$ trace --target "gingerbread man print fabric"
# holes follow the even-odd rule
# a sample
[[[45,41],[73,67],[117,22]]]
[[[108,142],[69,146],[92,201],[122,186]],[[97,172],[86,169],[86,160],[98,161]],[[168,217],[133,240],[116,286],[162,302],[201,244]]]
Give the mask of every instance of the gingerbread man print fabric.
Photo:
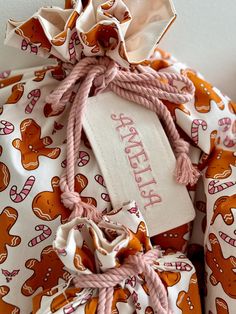
[[[134,201],[122,208],[109,212],[97,226],[93,221],[83,218],[76,218],[70,222],[59,227],[54,243],[54,247],[64,265],[73,273],[76,281],[76,275],[98,272],[97,266],[100,272],[104,272],[113,267],[120,267],[124,259],[131,254],[140,253],[145,253],[152,248],[146,225],[140,212]],[[168,300],[171,308],[174,313],[201,313],[201,306],[196,275],[195,270],[191,262],[180,252],[170,251],[160,251],[160,256],[154,261],[153,268],[160,277],[168,292]],[[79,289],[72,288],[65,285],[60,285],[50,289],[46,289],[34,298],[34,313],[85,313],[87,314],[96,313],[98,306],[98,290],[91,288]],[[119,285],[115,285],[113,296],[112,313],[156,313],[150,302],[148,287],[145,278],[141,273],[133,276],[129,276]]]
[[[67,105],[56,112],[44,99],[68,75],[70,68],[64,66],[61,60],[72,64],[84,56],[81,47],[86,45],[86,51],[93,55],[101,55],[104,47],[111,52],[110,56],[119,63],[127,66],[129,58],[122,43],[121,35],[111,23],[106,29],[100,24],[85,34],[77,36],[76,25],[80,10],[94,11],[89,7],[96,1],[66,1],[66,9],[43,9],[23,23],[9,22],[6,42],[28,53],[56,59],[56,63],[20,70],[7,70],[0,74],[0,227],[2,234],[0,241],[0,312],[30,314],[34,305],[35,313],[50,303],[55,313],[72,313],[78,305],[81,312],[92,313],[96,311],[97,299],[93,291],[87,290],[81,292],[72,287],[66,287],[71,271],[63,256],[63,252],[54,251],[52,245],[58,227],[67,220],[71,212],[60,201],[59,179],[66,165],[66,129],[70,105],[74,97],[73,92]],[[188,188],[196,209],[196,218],[193,224],[184,225],[157,235],[151,239],[154,245],[160,245],[164,251],[157,268],[159,275],[168,291],[170,303],[176,313],[201,313],[197,290],[197,279],[201,286],[200,291],[205,300],[205,313],[219,314],[235,312],[236,298],[235,294],[236,270],[236,236],[235,219],[236,197],[236,124],[235,120],[236,104],[208,82],[197,72],[178,62],[167,53],[157,48],[151,57],[145,56],[143,64],[156,70],[179,73],[188,77],[196,87],[195,98],[187,104],[178,105],[164,101],[179,128],[181,135],[191,144],[192,160],[203,174],[197,185]],[[106,184],[85,134],[83,135],[75,176],[75,186],[85,202],[95,205],[101,211],[109,213],[111,206]],[[128,278],[124,288],[119,286],[114,292],[114,313],[124,308],[137,313],[154,313],[153,307],[145,300],[145,309],[139,298],[139,293],[146,300],[147,296],[145,283],[140,276],[137,283],[135,278]],[[94,252],[89,252],[85,243],[75,252],[74,271],[82,271],[85,266],[92,272],[94,267]],[[115,10],[116,1],[110,1],[101,9],[108,19],[119,11],[118,21],[123,21],[122,25],[126,25],[131,17],[124,6],[119,10]],[[141,228],[136,228],[138,216],[128,228],[133,232],[133,238],[138,238],[146,223],[140,218]],[[45,25],[52,25],[55,20],[61,20],[60,28],[56,28],[58,35],[54,38],[45,31]],[[139,248],[147,251],[150,247],[150,241],[146,233]],[[197,270],[197,275],[191,263],[183,254],[187,249]],[[126,210],[109,217],[113,229],[116,218]],[[108,37],[102,45],[100,35],[105,33]],[[138,284],[140,288],[136,296],[133,284]],[[130,216],[134,218],[136,211],[129,209]],[[50,24],[42,22],[50,16]],[[54,295],[53,287],[57,287],[58,294]],[[55,18],[54,13],[57,17],[62,13],[63,19]],[[81,255],[86,256],[87,260],[80,259]],[[132,1],[125,1],[128,7]],[[202,255],[205,250],[205,263]],[[130,12],[136,11],[131,7]]]
[[[68,279],[69,273],[61,262],[52,248],[52,244],[57,227],[66,221],[71,212],[63,206],[60,200],[60,193],[59,181],[66,164],[66,125],[69,107],[58,113],[51,114],[51,106],[44,101],[45,97],[58,83],[66,74],[59,66],[46,66],[37,68],[22,70],[20,75],[11,70],[1,74],[0,85],[1,112],[0,119],[0,186],[1,198],[0,227],[1,231],[0,248],[0,261],[1,271],[0,275],[1,297],[0,312],[9,309],[7,313],[32,313],[32,298],[39,290],[50,288]],[[92,150],[89,146],[84,135],[78,161],[75,179],[75,188],[81,195],[84,201],[97,206],[101,211],[110,210],[110,204],[107,192],[103,178]]]

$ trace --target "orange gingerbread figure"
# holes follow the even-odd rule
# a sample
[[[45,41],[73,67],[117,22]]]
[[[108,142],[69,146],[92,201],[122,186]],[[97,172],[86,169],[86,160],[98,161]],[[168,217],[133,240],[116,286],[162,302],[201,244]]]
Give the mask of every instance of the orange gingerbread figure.
[[[222,218],[223,219],[225,224],[230,225],[234,223],[234,216],[232,210],[234,208],[236,208],[236,194],[234,194],[230,196],[223,196],[216,200],[215,204],[214,205],[214,210],[211,222],[212,225],[219,214]]]
[[[175,115],[176,110],[180,110],[181,111],[187,115],[190,115],[190,111],[186,108],[184,104],[177,104],[170,102],[166,100],[164,101],[163,102],[170,112],[172,117],[175,119],[176,119],[176,113]]]
[[[219,242],[215,234],[210,233],[209,237],[209,241],[211,245],[212,250],[207,249],[206,254],[206,262],[211,271],[210,277],[209,278],[212,285],[215,286],[220,283],[225,293],[232,298],[236,300],[236,286],[235,273],[236,257],[232,256],[225,258],[223,255],[221,247]]]
[[[11,94],[8,98],[6,102],[6,104],[15,104],[19,102],[19,101],[22,97],[24,93],[24,84],[26,83],[19,83],[15,84],[12,88],[12,92]]]
[[[96,271],[96,264],[94,255],[89,248],[85,243],[85,241],[84,240],[82,247],[77,246],[76,249],[74,257],[74,265],[76,268],[77,269],[81,271],[85,270],[86,268],[90,270],[91,272],[95,273]]]
[[[228,306],[226,302],[226,301],[221,298],[216,298],[215,302],[216,306],[217,313],[215,314],[229,314],[229,311]]]
[[[8,314],[18,314],[20,313],[20,309],[19,308],[8,303],[3,300],[4,297],[9,293],[10,289],[8,286],[0,286],[0,305],[1,313]]]
[[[66,306],[75,299],[76,299],[76,293],[78,293],[83,289],[75,288],[68,288],[67,290],[62,293],[56,296],[53,300],[50,307],[51,313],[54,313],[62,308],[65,310],[65,314],[67,309],[73,310],[71,309],[76,310],[75,309],[72,305]],[[33,314],[36,314],[41,307],[42,298],[45,297],[49,296],[47,297],[53,296],[53,295],[58,293],[58,289],[56,288],[50,288],[52,289],[47,289],[45,290],[41,293],[36,295],[33,299]],[[74,313],[69,311],[68,311],[70,313]]]
[[[161,271],[157,271],[157,272],[166,288],[169,287],[171,287],[175,285],[180,281],[181,277],[181,276],[180,272]]]
[[[183,74],[187,75],[188,78],[192,81],[195,86],[196,90],[195,95],[195,103],[194,105],[196,110],[201,113],[207,113],[211,110],[212,102],[216,104],[220,110],[223,110],[225,106],[224,105],[222,101],[222,100],[213,89],[212,85],[207,82],[199,77],[197,76],[195,72],[189,69],[187,69],[182,71]]]
[[[21,152],[21,158],[22,166],[27,170],[36,170],[39,166],[39,157],[42,156],[52,159],[56,159],[60,154],[60,148],[48,148],[49,145],[52,144],[52,139],[48,136],[41,138],[41,128],[34,120],[30,119],[26,119],[21,123],[20,128],[22,140],[18,139],[13,140],[13,146]]]
[[[198,288],[196,272],[191,277],[188,291],[183,291],[179,292],[177,302],[177,307],[181,309],[183,314],[200,314],[202,313],[200,300]]]
[[[75,11],[71,14],[71,15],[66,25],[64,30],[53,38],[52,43],[55,46],[60,46],[64,44],[66,40],[68,31],[69,29],[72,30],[75,28],[76,22],[79,15],[79,13]]]
[[[60,260],[52,247],[48,246],[43,249],[41,253],[40,260],[34,259],[30,259],[26,261],[25,266],[29,269],[33,271],[33,273],[25,282],[21,288],[22,295],[29,296],[33,295],[36,290],[41,287],[43,290],[54,287],[58,284],[59,279],[63,279],[67,281],[70,275],[64,268],[64,264]]]
[[[72,9],[73,8],[73,4],[74,4],[73,0],[65,0],[65,9]]]
[[[64,223],[68,218],[71,212],[67,208],[62,205],[60,194],[61,196],[60,183],[60,177],[53,177],[51,181],[52,191],[44,191],[39,193],[34,199],[32,205],[32,209],[36,216],[43,220],[51,221],[55,219],[59,216],[61,216],[61,222]],[[85,189],[88,184],[88,181],[86,177],[80,174],[75,177],[75,190],[80,193]],[[96,206],[96,199],[89,197],[81,197],[82,201]]]
[[[8,167],[2,162],[0,162],[0,192],[4,191],[8,186],[10,181],[10,173]]]
[[[183,238],[188,234],[189,230],[189,224],[185,224],[181,226],[167,231],[151,238],[152,243],[155,245],[160,245],[162,249],[169,249],[167,248],[173,249],[179,251],[184,251],[185,248],[187,243],[187,239]]]
[[[2,162],[0,162],[0,192],[4,191],[8,186],[10,182],[10,172],[7,166]],[[0,158],[2,154],[2,146],[0,146]]]
[[[136,233],[130,231],[130,236],[131,234],[130,240],[127,246],[123,248],[117,253],[117,257],[120,261],[122,263],[124,259],[128,257],[130,255],[135,254],[138,252],[144,251],[145,252],[151,249],[150,241],[147,235],[147,231],[146,226],[144,222],[140,222],[140,223],[137,229]]]
[[[22,80],[23,75],[21,74],[19,75],[17,75],[10,77],[0,80],[0,89],[3,88],[8,87],[6,86],[12,85]]]
[[[236,103],[231,101],[229,101],[228,105],[230,112],[235,113],[236,113]]]
[[[52,77],[59,81],[63,80],[65,78],[66,74],[64,69],[59,65],[60,66],[48,66],[40,70],[38,70],[34,72],[35,77],[33,80],[33,81],[38,82],[40,82],[44,80],[45,76],[47,73],[51,73]]]
[[[19,245],[21,241],[21,239],[19,236],[10,234],[10,232],[12,228],[15,224],[17,220],[18,216],[17,212],[14,208],[10,207],[5,207],[1,213],[0,216],[0,228],[1,232],[0,243],[0,264],[4,262],[7,258],[8,254],[8,250],[7,248],[8,246],[13,247],[15,247]]]
[[[213,152],[208,161],[208,166],[206,172],[206,178],[219,179],[224,179],[228,177],[232,174],[232,167],[236,167],[236,153],[232,151],[225,150],[217,148]]]
[[[41,25],[39,19],[33,17],[27,21],[15,30],[16,34],[17,34],[24,38],[27,42],[35,45],[49,52],[51,49],[51,44],[45,35],[44,31]]]
[[[60,184],[60,178],[58,177],[53,177],[51,181],[52,191],[44,191],[39,193],[34,199],[32,205],[33,212],[34,212],[36,216],[43,220],[50,221],[55,219],[59,216],[61,216],[61,221],[64,222],[66,221],[70,214],[70,211],[66,208],[65,208],[61,202],[61,197],[60,199],[61,192],[59,182]]]

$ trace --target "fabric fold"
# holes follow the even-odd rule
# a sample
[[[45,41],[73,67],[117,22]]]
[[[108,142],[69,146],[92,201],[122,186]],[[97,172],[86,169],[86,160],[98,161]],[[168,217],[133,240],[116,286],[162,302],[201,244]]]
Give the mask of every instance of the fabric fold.
[[[62,9],[58,7],[48,7],[42,8],[26,21],[19,22],[11,20],[8,21],[6,44],[10,45],[40,56],[48,58],[54,57],[73,64],[84,56],[107,56],[114,60],[122,66],[127,67],[131,64],[140,62],[148,58],[163,35],[175,18],[175,11],[172,3],[168,0],[157,1],[152,0],[144,1],[140,1],[134,5],[131,1],[114,0],[110,1],[106,1],[90,0],[86,2],[80,0],[75,3],[73,8]]]

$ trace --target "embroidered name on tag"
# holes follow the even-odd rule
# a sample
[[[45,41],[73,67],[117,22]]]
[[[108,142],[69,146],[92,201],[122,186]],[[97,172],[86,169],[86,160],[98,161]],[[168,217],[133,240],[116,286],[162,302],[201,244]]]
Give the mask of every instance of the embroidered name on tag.
[[[144,207],[145,209],[157,203],[161,202],[161,197],[157,191],[158,188],[156,179],[154,177],[150,163],[148,153],[145,149],[140,137],[139,131],[135,128],[135,122],[129,117],[122,113],[117,116],[116,114],[111,114],[111,119],[119,123],[116,129],[118,133],[119,131],[120,138],[124,145],[124,151],[128,158],[130,166],[133,172],[134,180],[140,192],[141,197],[144,199]]]
[[[137,104],[123,99],[111,92],[107,92],[88,99],[87,109],[83,121],[83,126],[91,145],[104,178],[113,208],[118,208],[131,200],[135,200],[143,214],[151,236],[164,232],[188,222],[194,219],[195,213],[191,200],[185,186],[177,184],[173,175],[175,164],[175,158],[167,138],[160,122],[156,114]]]

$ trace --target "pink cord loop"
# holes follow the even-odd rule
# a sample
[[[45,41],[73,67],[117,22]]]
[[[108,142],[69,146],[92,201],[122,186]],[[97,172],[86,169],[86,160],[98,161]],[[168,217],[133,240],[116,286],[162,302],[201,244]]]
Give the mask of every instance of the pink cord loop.
[[[68,119],[67,132],[67,164],[65,173],[61,179],[60,184],[62,192],[62,201],[64,205],[81,216],[89,215],[91,219],[100,219],[101,215],[97,213],[96,208],[81,201],[78,194],[74,191],[75,183],[75,166],[77,163],[81,138],[83,113],[86,107],[87,100],[91,93],[96,94],[108,88],[119,96],[143,106],[148,109],[154,111],[161,120],[164,126],[173,148],[177,159],[175,173],[177,182],[183,184],[195,184],[198,179],[199,175],[198,171],[194,168],[188,156],[189,149],[189,145],[183,140],[180,137],[170,113],[161,100],[167,100],[178,104],[189,102],[194,96],[194,87],[191,81],[186,77],[180,74],[172,73],[157,72],[148,67],[137,66],[134,71],[120,68],[114,61],[107,57],[86,57],[77,63],[68,75],[50,95],[46,99],[47,102],[52,104],[52,109],[56,112],[60,111],[68,102],[73,91],[75,95]]]
[[[98,301],[97,314],[107,314],[112,313],[112,303],[114,291],[114,287],[122,283],[130,276],[136,276],[140,274],[144,275],[153,308],[156,314],[168,314],[172,312],[169,309],[167,292],[159,276],[152,267],[153,264],[159,255],[158,250],[154,249],[144,254],[131,255],[125,260],[123,265],[117,268],[113,268],[101,274],[89,274],[83,275],[81,274],[75,277],[74,282],[76,288],[95,288],[99,289],[99,297]]]

